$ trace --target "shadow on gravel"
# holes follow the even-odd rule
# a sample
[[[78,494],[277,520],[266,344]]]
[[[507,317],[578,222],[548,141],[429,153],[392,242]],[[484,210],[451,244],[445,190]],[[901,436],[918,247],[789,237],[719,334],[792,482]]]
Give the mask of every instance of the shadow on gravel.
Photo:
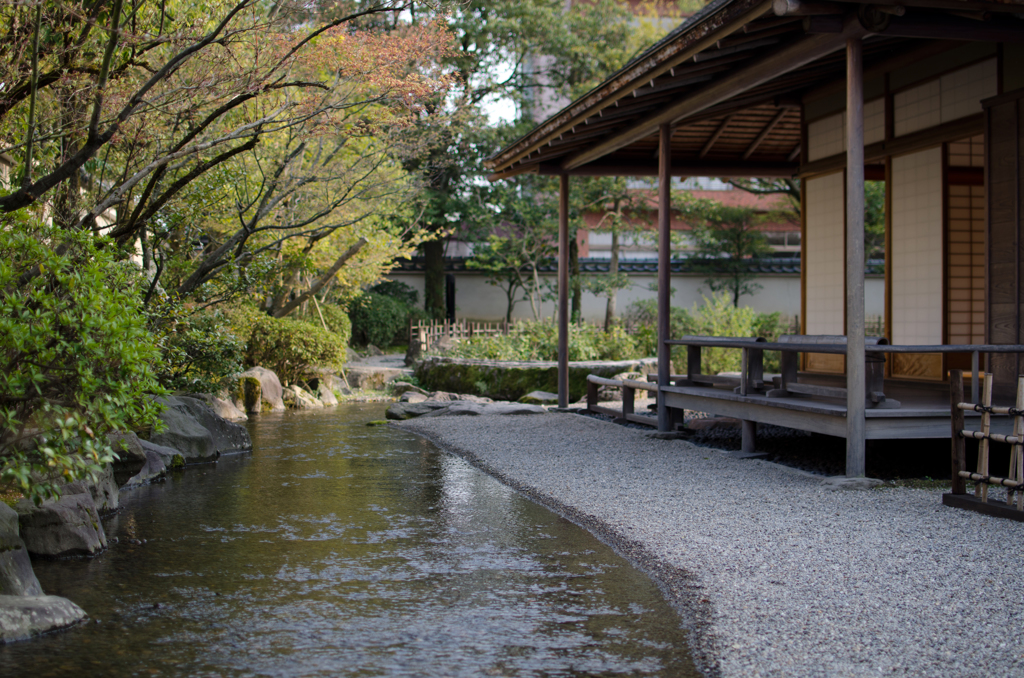
[[[950,447],[948,439],[912,439],[904,440],[868,441],[866,453],[866,473],[868,477],[889,480],[922,479],[948,481],[950,477]],[[767,453],[766,460],[825,476],[841,475],[845,473],[845,439],[766,424],[758,424],[756,451]],[[741,446],[741,428],[732,426],[722,426],[693,432],[686,440],[696,445],[730,451],[739,450]],[[1010,454],[1009,446],[993,443],[991,453],[991,469],[1001,469],[1008,467]],[[977,463],[977,441],[967,440],[967,468],[974,469]],[[613,417],[580,411],[582,415],[612,422]],[[650,427],[631,423],[625,426],[651,431]]]

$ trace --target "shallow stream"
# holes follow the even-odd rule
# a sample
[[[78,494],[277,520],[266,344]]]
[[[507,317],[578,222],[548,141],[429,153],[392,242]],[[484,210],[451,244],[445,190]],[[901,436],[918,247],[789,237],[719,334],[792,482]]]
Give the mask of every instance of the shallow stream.
[[[88,623],[32,641],[0,647],[0,674],[25,676],[154,675],[211,676],[696,676],[679,621],[654,584],[586,531],[522,497],[469,464],[400,429],[364,425],[383,416],[383,405],[368,404],[266,416],[251,424],[254,453],[222,458],[219,463],[175,473],[164,482],[121,494],[121,511],[104,522],[107,534],[119,542],[93,560],[37,561],[34,566],[45,592],[69,597],[90,613]]]

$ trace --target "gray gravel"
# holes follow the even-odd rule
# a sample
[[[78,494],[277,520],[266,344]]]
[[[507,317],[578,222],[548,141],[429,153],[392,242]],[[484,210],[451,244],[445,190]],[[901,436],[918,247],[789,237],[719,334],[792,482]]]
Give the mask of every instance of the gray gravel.
[[[682,440],[653,440],[644,432],[569,413],[534,417],[443,417],[403,422],[400,426],[421,434],[594,532],[658,581],[691,632],[691,648],[700,669],[712,676],[853,676],[900,675],[937,676],[1024,676],[1024,524],[941,506],[941,491],[894,488],[855,491],[830,488],[815,476],[764,461],[735,459],[720,450],[697,447]]]

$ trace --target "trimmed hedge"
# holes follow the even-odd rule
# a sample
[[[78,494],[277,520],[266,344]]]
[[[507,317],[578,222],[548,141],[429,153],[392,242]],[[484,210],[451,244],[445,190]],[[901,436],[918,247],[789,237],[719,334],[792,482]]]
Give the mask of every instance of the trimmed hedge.
[[[245,356],[246,364],[262,366],[275,372],[283,383],[294,383],[300,381],[311,367],[341,368],[346,360],[346,342],[337,333],[326,331],[320,326],[301,320],[286,318],[274,318],[264,315],[252,323]]]

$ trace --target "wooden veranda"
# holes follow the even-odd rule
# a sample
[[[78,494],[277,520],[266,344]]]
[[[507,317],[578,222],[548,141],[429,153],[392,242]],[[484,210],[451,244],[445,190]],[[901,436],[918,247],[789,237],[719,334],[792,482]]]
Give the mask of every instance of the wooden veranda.
[[[571,176],[627,175],[659,178],[658,426],[669,431],[674,408],[711,411],[751,422],[766,421],[847,438],[847,475],[863,476],[868,438],[949,437],[948,369],[980,365],[996,374],[997,398],[1013,394],[1024,344],[1024,249],[1020,224],[1024,170],[1024,3],[1020,0],[816,0],[714,0],[649,50],[486,162],[494,181],[529,172],[560,176],[559,283],[559,405],[568,406],[568,200]],[[673,339],[669,334],[671,177],[794,177],[802,180],[802,332],[820,341],[791,337],[781,383],[759,384],[746,367],[738,385],[701,379],[691,363],[687,375],[672,375],[669,357],[673,342],[696,346],[703,338]],[[886,337],[871,343],[865,335],[864,184],[867,177],[886,181]],[[737,343],[737,350],[765,349]]]

